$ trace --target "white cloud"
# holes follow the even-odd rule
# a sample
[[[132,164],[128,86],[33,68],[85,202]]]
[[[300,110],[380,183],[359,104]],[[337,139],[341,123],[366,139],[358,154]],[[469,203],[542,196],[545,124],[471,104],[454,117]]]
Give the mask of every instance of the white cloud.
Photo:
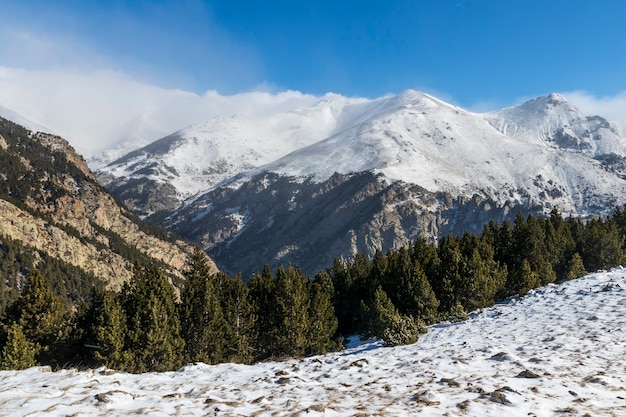
[[[38,124],[45,126],[65,137],[78,151],[87,156],[93,155],[126,141],[139,139],[152,141],[192,124],[220,115],[229,116],[235,114],[259,116],[311,105],[320,98],[295,91],[285,91],[276,93],[256,91],[227,96],[211,90],[201,95],[180,90],[166,89],[138,82],[124,73],[112,71],[75,72],[61,71],[39,71],[0,67],[0,105],[16,112]]]
[[[611,121],[618,122],[626,135],[626,89],[612,96],[597,97],[585,91],[577,91],[561,93],[569,101],[577,107],[584,113],[590,115],[599,115]]]

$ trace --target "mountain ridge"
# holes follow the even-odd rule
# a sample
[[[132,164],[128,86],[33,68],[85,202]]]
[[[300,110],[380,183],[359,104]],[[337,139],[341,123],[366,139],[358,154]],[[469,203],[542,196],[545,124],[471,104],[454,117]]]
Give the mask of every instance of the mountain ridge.
[[[186,144],[188,155],[165,154],[161,159],[142,149],[104,169],[109,176],[107,187],[141,215],[198,242],[226,271],[252,273],[262,263],[301,263],[309,257],[321,260],[316,264],[307,262],[306,273],[313,274],[329,265],[333,257],[349,257],[360,251],[372,256],[375,251],[397,248],[420,236],[435,240],[448,233],[462,233],[465,229],[478,230],[487,221],[512,221],[517,211],[542,215],[556,209],[569,216],[604,216],[626,201],[626,141],[615,126],[599,116],[586,116],[558,94],[539,97],[517,106],[488,113],[474,113],[412,89],[399,94],[368,101],[327,97],[312,107],[253,121],[237,117],[213,119],[205,124],[214,130],[191,128],[179,132],[167,140]],[[262,149],[264,156],[220,168],[217,157],[204,158],[207,143],[209,152],[227,150],[240,157]],[[335,231],[323,216],[337,216],[343,220]],[[184,170],[191,157],[191,168],[200,175],[192,180]],[[324,120],[315,130],[307,129],[320,117]],[[252,259],[255,247],[263,248],[255,263]],[[190,180],[196,188],[190,189],[177,185]],[[292,225],[291,229],[275,229],[280,222]],[[277,242],[267,241],[263,234],[271,234]],[[373,202],[368,206],[359,206],[364,199]],[[356,214],[350,218],[345,216],[352,208]],[[224,158],[223,164],[241,160]],[[316,197],[337,194],[336,199]],[[362,196],[337,191],[341,188]],[[238,255],[248,260],[237,262]]]

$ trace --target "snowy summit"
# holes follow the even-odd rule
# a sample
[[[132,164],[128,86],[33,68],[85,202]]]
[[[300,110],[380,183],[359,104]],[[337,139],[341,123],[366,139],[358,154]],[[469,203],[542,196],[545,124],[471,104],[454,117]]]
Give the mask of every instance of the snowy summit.
[[[348,174],[368,171],[382,174],[388,182],[400,181],[420,186],[431,192],[443,192],[469,197],[478,194],[503,205],[506,201],[525,204],[558,206],[563,212],[590,214],[578,197],[590,189],[612,204],[626,193],[626,184],[620,175],[626,155],[626,141],[616,126],[599,116],[587,116],[556,93],[540,97],[518,106],[489,113],[473,113],[421,92],[408,90],[398,95],[369,100],[329,95],[313,106],[263,117],[219,117],[191,126],[127,154],[100,169],[110,175],[108,182],[144,179],[173,186],[180,202],[223,185],[237,187],[257,174],[271,172],[286,176],[323,182],[335,173]],[[596,195],[586,198],[596,204]]]

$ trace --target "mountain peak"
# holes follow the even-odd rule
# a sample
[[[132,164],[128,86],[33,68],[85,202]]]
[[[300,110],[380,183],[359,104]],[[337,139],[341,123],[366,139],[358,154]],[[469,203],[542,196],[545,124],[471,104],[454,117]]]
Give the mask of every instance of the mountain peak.
[[[546,103],[555,105],[558,104],[569,104],[566,98],[560,94],[556,93],[550,93],[550,94],[543,96],[538,97],[537,100],[546,102]]]

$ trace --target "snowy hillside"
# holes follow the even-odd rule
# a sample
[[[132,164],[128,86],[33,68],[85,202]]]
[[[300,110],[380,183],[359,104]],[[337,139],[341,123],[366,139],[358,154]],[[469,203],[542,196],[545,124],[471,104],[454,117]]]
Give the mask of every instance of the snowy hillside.
[[[273,161],[294,150],[318,141],[330,135],[340,125],[344,107],[352,103],[358,103],[366,100],[360,99],[349,99],[334,95],[328,95],[315,106],[265,117],[248,117],[242,116],[218,117],[190,126],[162,139],[127,154],[105,167],[97,166],[115,177],[130,178],[148,177],[158,182],[172,184],[178,192],[181,199],[212,188],[217,184],[239,173]]]
[[[512,137],[524,140],[534,140],[537,145],[545,144],[578,151],[590,156],[597,156],[609,154],[626,155],[626,140],[621,136],[619,126],[611,124],[600,116],[588,116],[567,102],[563,96],[556,94],[551,94],[528,101],[520,106],[499,110],[486,115],[487,120],[502,133]]]
[[[335,173],[346,174],[367,171],[383,174],[388,181],[399,181],[420,186],[431,192],[446,192],[467,197],[481,195],[499,204],[509,201],[518,204],[543,204],[547,211],[557,205],[562,211],[584,214],[595,213],[595,206],[618,203],[619,196],[626,195],[626,139],[620,135],[618,127],[597,116],[586,116],[557,94],[535,99],[516,107],[484,114],[472,113],[420,92],[409,90],[401,94],[374,100],[352,99],[330,95],[314,106],[263,118],[221,117],[187,128],[133,152],[102,168],[108,175],[112,190],[122,183],[128,196],[127,181],[139,178],[173,186],[179,201],[210,190],[226,181],[236,187],[261,172],[273,172],[284,175],[325,181]]]
[[[424,413],[432,416],[457,415],[480,416],[626,416],[626,376],[623,359],[626,355],[626,270],[618,268],[612,271],[594,274],[577,280],[532,291],[528,295],[478,312],[465,322],[432,326],[416,345],[384,349],[379,342],[356,343],[346,351],[316,357],[278,362],[267,362],[251,366],[227,364],[208,366],[202,364],[188,365],[177,372],[130,375],[105,369],[51,372],[45,368],[0,372],[0,409],[5,416],[56,415],[123,416],[133,414],[185,416],[219,415],[292,416],[365,416],[372,415],[403,416]]]
[[[549,146],[541,141],[549,139],[547,132],[558,131],[558,126],[576,125],[571,137],[586,139],[595,156],[609,154],[626,155],[626,140],[610,129],[609,123],[600,118],[587,118],[563,100],[551,106],[555,115],[542,113],[542,108],[536,102],[550,101],[554,95],[538,99],[513,109],[485,115],[471,113],[425,94],[414,91],[408,91],[400,95],[376,102],[378,106],[368,112],[366,120],[355,123],[324,140],[297,150],[281,159],[244,175],[238,182],[260,172],[268,171],[296,177],[311,177],[323,182],[334,173],[346,174],[367,171],[384,174],[387,180],[419,185],[432,192],[442,191],[469,197],[475,194],[483,195],[501,204],[507,201],[535,204],[560,207],[562,211],[584,213],[591,204],[598,203],[588,196],[581,201],[586,190],[592,189],[606,201],[613,201],[626,191],[626,181],[607,172],[602,164],[579,152],[574,152],[567,146]],[[575,116],[561,117],[561,113],[573,112]]]

